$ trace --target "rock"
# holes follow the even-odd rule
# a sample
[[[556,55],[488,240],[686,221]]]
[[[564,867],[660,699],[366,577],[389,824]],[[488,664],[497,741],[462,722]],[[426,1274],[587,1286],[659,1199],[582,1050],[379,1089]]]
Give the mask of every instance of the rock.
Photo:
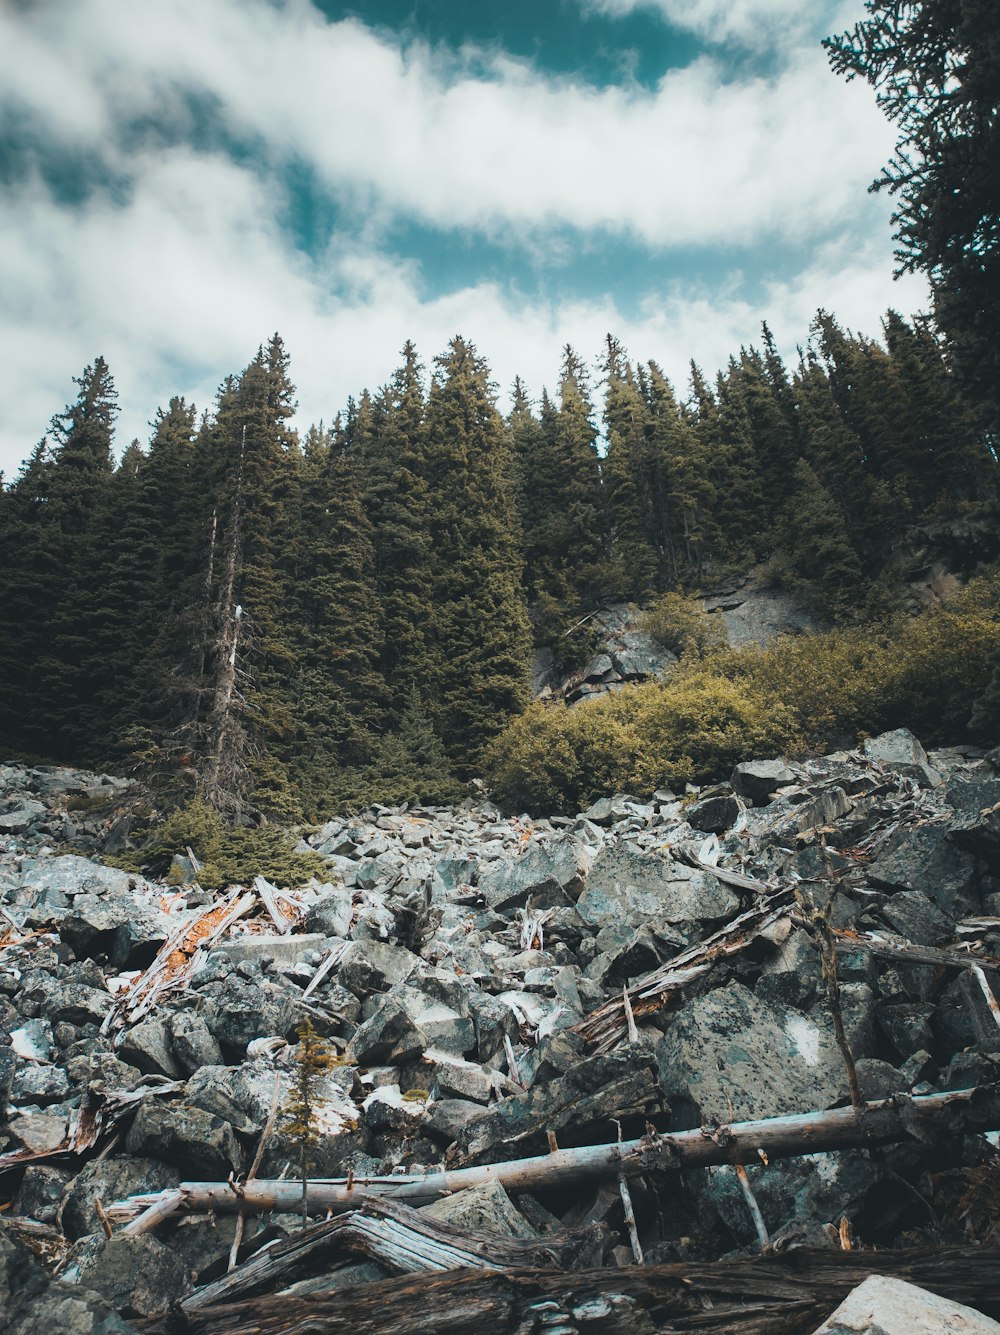
[[[631,843],[622,841],[607,845],[596,857],[585,889],[577,901],[577,911],[585,922],[596,927],[627,921],[637,926],[644,920],[650,923],[687,924],[718,921],[736,913],[739,903],[738,896],[714,876],[679,863],[667,856],[641,850]]]
[[[534,843],[518,858],[511,861],[503,860],[487,868],[480,876],[479,887],[489,907],[495,911],[503,911],[531,900],[534,908],[543,908],[564,904],[581,892],[594,859],[593,848],[569,836],[565,836],[548,847]]]
[[[809,1016],[764,1001],[736,982],[688,1002],[671,1024],[656,1050],[662,1088],[675,1111],[675,1125],[679,1128],[741,1120],[750,1120],[826,1108],[837,1098],[845,1079],[842,1059],[831,1031]]]
[[[71,1091],[69,1079],[65,1070],[57,1066],[22,1063],[16,1073],[10,1095],[11,1101],[15,1103],[27,1103],[43,1105],[59,1102],[67,1097]]]
[[[627,630],[616,635],[609,645],[609,652],[614,666],[620,676],[627,680],[643,679],[664,674],[678,662],[677,655],[667,649],[648,633],[640,630]]]
[[[927,763],[927,755],[922,745],[908,728],[900,728],[865,740],[863,744],[863,751],[866,757],[874,763],[884,765],[891,768],[923,764]]]
[[[620,1049],[608,1055],[588,1057],[573,1063],[562,1076],[544,1081],[538,1079],[530,1090],[497,1104],[466,1128],[459,1140],[463,1163],[486,1163],[545,1151],[547,1132],[557,1132],[568,1125],[582,1141],[607,1139],[617,1121],[637,1121],[664,1111],[652,1056],[648,1052]]]
[[[926,825],[921,827],[899,829],[889,838],[880,854],[867,868],[867,877],[872,885],[893,890],[921,891],[929,897],[940,911],[953,919],[979,912],[974,855],[955,846],[944,827]]]
[[[87,1288],[51,1279],[41,1262],[0,1221],[0,1318],[3,1322],[4,1335],[135,1335],[135,1329],[117,1316],[105,1300]]]
[[[67,1237],[72,1240],[101,1230],[102,1225],[94,1203],[99,1200],[103,1206],[135,1194],[160,1191],[177,1186],[182,1178],[177,1169],[157,1159],[133,1157],[119,1154],[112,1158],[93,1161],[83,1167],[80,1172],[70,1183],[66,1193],[63,1215],[63,1224]]]
[[[896,892],[879,907],[878,915],[890,928],[906,941],[914,945],[935,946],[948,942],[953,938],[954,928],[952,921],[941,912],[923,892],[916,890]]]
[[[731,785],[735,792],[756,806],[766,805],[779,788],[795,781],[797,775],[781,760],[762,760],[739,763],[734,769],[730,781]]]
[[[521,1239],[533,1239],[539,1235],[513,1203],[500,1183],[493,1181],[477,1187],[473,1187],[443,1198],[422,1208],[421,1213],[438,1222],[463,1231],[492,1234],[502,1237]]]
[[[271,964],[288,964],[301,962],[307,954],[324,949],[328,942],[327,937],[321,932],[305,932],[292,935],[247,935],[220,942],[215,948],[235,964],[246,961],[266,961]]]
[[[905,1003],[883,1004],[878,1007],[876,1018],[879,1027],[902,1060],[922,1049],[934,1048],[934,1040],[930,1025],[936,1007],[928,1003]]]
[[[175,1057],[171,1039],[171,1032],[166,1019],[154,1015],[127,1029],[123,1035],[119,1048],[120,1057],[144,1074],[160,1074],[172,1079],[182,1079],[183,1072]]]
[[[888,1062],[872,1057],[859,1057],[855,1063],[855,1067],[862,1098],[867,1101],[886,1099],[899,1092],[909,1092],[910,1086],[904,1074]]]
[[[977,1311],[893,1277],[872,1275],[855,1288],[823,1324],[815,1330],[814,1335],[946,1335],[1000,1335],[1000,1324]]]
[[[272,983],[264,981],[251,983],[230,975],[223,982],[221,992],[207,1001],[203,1013],[206,1024],[227,1056],[236,1059],[244,1056],[248,1044],[258,1037],[275,1035],[291,1039],[297,1020],[295,1008],[289,996]]]
[[[0,812],[0,834],[15,834],[24,832],[35,822],[46,815],[46,807],[41,803],[28,800],[18,802],[10,809]]]
[[[69,1178],[67,1173],[46,1164],[29,1164],[25,1170],[12,1209],[13,1215],[30,1218],[42,1223],[52,1223],[57,1220],[59,1209]]]
[[[71,947],[78,958],[107,957],[116,969],[139,969],[148,966],[169,934],[171,925],[166,915],[141,898],[131,885],[128,889],[106,887],[99,893],[84,893],[75,895],[71,911],[60,922],[60,935]],[[132,877],[132,885],[144,883]]]
[[[457,1098],[434,1099],[427,1109],[422,1129],[446,1144],[450,1144],[458,1139],[470,1122],[482,1115],[483,1109],[481,1104]]]
[[[360,998],[368,993],[385,991],[394,984],[403,982],[421,962],[419,956],[401,946],[372,940],[350,942],[337,969],[337,977],[342,986]]]
[[[731,794],[717,794],[693,803],[685,809],[686,819],[692,828],[707,833],[716,833],[721,834],[730,829],[739,816],[741,807],[737,798]]]
[[[400,998],[390,993],[381,998],[372,1016],[360,1025],[351,1039],[349,1053],[352,1060],[363,1066],[385,1063],[397,1064],[417,1060],[431,1045],[430,1039],[413,1020]]]
[[[186,1177],[201,1177],[207,1180],[226,1179],[230,1172],[240,1172],[243,1166],[241,1154],[231,1124],[222,1118],[190,1105],[173,1105],[151,1098],[141,1104],[126,1139],[126,1150],[134,1156],[155,1156],[182,1169]]]
[[[168,1024],[172,1056],[187,1075],[192,1075],[201,1068],[220,1065],[224,1062],[221,1049],[201,1014],[195,1011],[180,1011],[171,1015]]]
[[[182,1262],[168,1247],[151,1235],[132,1236],[119,1231],[110,1238],[101,1238],[79,1267],[81,1282],[104,1298],[123,1315],[145,1317],[162,1313],[191,1288],[186,1269]]]
[[[417,1097],[417,1091],[411,1091],[407,1097],[396,1086],[386,1086],[375,1090],[366,1097],[362,1105],[366,1127],[373,1133],[411,1132],[424,1114],[426,1107],[426,1097]]]
[[[59,1149],[66,1141],[68,1127],[65,1115],[55,1115],[35,1113],[15,1116],[9,1122],[7,1130],[25,1148],[35,1154],[43,1155]]]

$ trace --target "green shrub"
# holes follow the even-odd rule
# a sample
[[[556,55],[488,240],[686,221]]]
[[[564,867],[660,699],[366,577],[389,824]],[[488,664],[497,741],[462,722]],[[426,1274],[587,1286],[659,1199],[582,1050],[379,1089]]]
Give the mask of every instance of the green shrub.
[[[541,813],[578,811],[599,795],[622,790],[644,795],[662,786],[724,779],[737,761],[779,753],[816,752],[867,734],[907,725],[928,745],[966,737],[970,715],[990,689],[1000,628],[1000,576],[974,580],[951,601],[911,619],[901,616],[813,635],[784,638],[764,649],[695,651],[670,678],[610,694],[571,707],[534,705],[489,745],[484,770],[498,800],[509,807]]]
[[[726,640],[725,627],[721,617],[706,612],[693,600],[677,592],[668,592],[659,596],[642,616],[642,628],[679,657],[701,656],[723,646]]]
[[[134,852],[107,860],[110,864],[156,876],[166,875],[175,856],[191,849],[202,865],[197,879],[205,889],[220,890],[236,884],[249,885],[258,874],[279,886],[301,885],[312,877],[325,877],[327,866],[319,854],[294,852],[295,838],[288,830],[272,825],[251,829],[225,826],[218,812],[198,796],[169,814],[161,825],[153,829],[145,846]]]

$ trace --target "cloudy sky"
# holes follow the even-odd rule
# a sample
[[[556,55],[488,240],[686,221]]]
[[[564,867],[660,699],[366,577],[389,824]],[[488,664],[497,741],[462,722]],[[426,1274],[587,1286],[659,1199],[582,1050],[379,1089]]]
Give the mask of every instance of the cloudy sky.
[[[783,350],[792,355],[818,306],[833,310],[848,327],[875,335],[887,305],[909,313],[927,304],[921,280],[894,281],[888,200],[866,193],[894,142],[867,86],[848,85],[829,72],[819,39],[862,16],[862,0],[267,0],[0,0],[0,355],[5,385],[0,423],[0,465],[10,476],[74,392],[72,378],[99,353],[108,360],[120,391],[119,444],[148,439],[148,419],[175,392],[208,407],[223,376],[240,370],[275,329],[285,338],[299,392],[299,425],[333,417],[350,395],[386,382],[408,337],[428,363],[456,332],[478,343],[503,391],[519,372],[534,394],[554,382],[563,343],[592,359],[611,330],[637,359],[656,358],[684,390],[690,357],[712,373],[768,320]]]

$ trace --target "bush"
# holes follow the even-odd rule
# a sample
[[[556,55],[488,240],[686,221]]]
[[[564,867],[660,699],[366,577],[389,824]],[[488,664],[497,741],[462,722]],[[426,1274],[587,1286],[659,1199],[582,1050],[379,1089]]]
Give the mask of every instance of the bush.
[[[319,854],[294,852],[295,837],[286,830],[272,825],[251,829],[226,827],[217,811],[198,796],[172,812],[152,834],[145,847],[135,852],[106,860],[112,865],[156,876],[166,875],[175,856],[190,847],[202,865],[198,880],[205,889],[220,890],[236,884],[249,885],[258,873],[275,884],[285,887],[304,883],[314,876],[325,877],[328,869]]]
[[[740,760],[786,752],[818,751],[887,729],[908,725],[928,745],[965,737],[973,708],[991,690],[1000,618],[1000,576],[973,580],[957,597],[914,618],[898,616],[874,623],[780,640],[770,647],[691,652],[671,678],[616,692],[571,707],[534,705],[489,745],[484,770],[498,800],[509,807],[543,813],[579,811],[597,796],[618,790],[647,794],[662,786],[724,779]],[[678,595],[667,595],[659,603],[691,609]]]
[[[700,656],[722,647],[726,643],[725,627],[721,617],[707,613],[692,600],[676,592],[668,592],[659,596],[642,616],[642,628],[679,657]]]

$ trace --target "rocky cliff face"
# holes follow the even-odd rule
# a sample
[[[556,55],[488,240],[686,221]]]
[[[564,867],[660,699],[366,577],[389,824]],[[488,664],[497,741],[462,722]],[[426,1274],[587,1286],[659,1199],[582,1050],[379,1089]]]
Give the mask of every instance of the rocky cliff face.
[[[850,1101],[852,1081],[864,1100],[989,1085],[1000,1078],[1000,1013],[994,993],[1000,949],[1000,757],[961,749],[928,754],[903,731],[809,763],[747,762],[720,787],[644,801],[611,795],[574,819],[510,818],[481,800],[450,809],[374,809],[311,832],[304,843],[326,859],[328,878],[283,890],[262,881],[212,897],[193,883],[171,887],[106,867],[96,860],[122,781],[65,770],[0,767],[0,1194],[11,1201],[0,1238],[16,1330],[120,1331],[223,1272],[238,1229],[235,1215],[175,1217],[148,1235],[108,1234],[112,1203],[195,1179],[295,1176],[296,1151],[281,1116],[296,1071],[297,1029],[307,1018],[340,1055],[317,1095],[316,1175],[357,1179],[487,1164],[658,1132],[825,1110]],[[758,1163],[741,1176],[725,1164],[686,1173],[664,1204],[655,1174],[633,1181],[631,1197],[608,1185],[485,1193],[463,1224],[464,1192],[434,1207],[442,1224],[524,1241],[588,1229],[590,1265],[708,1258],[761,1244],[836,1243],[849,1228],[862,1243],[944,1239],[961,1230],[957,1204],[988,1148],[979,1137],[956,1135],[948,1145],[907,1137],[900,1145]],[[62,1264],[59,1279],[16,1280],[25,1243]],[[384,1254],[344,1274],[356,1284],[397,1272]],[[276,1213],[259,1239],[295,1230],[295,1218]]]

